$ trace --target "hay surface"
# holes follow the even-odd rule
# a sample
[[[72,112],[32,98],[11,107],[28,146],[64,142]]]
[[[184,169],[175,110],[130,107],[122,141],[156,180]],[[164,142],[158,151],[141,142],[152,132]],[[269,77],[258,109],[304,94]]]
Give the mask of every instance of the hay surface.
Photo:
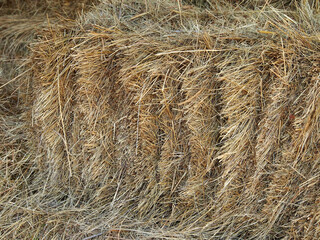
[[[188,2],[164,1],[115,1],[104,1],[74,21],[59,21],[55,19],[31,29],[37,36],[36,40],[25,34],[28,30],[12,31],[16,25],[12,20],[0,25],[1,43],[13,44],[20,50],[32,41],[22,73],[13,84],[6,84],[11,77],[2,78],[0,117],[1,121],[0,174],[0,234],[3,239],[319,239],[319,152],[320,143],[319,120],[320,113],[319,6],[313,1],[291,1],[287,3],[256,1],[249,1],[244,4],[227,1]],[[18,51],[4,51],[3,56],[18,55]]]

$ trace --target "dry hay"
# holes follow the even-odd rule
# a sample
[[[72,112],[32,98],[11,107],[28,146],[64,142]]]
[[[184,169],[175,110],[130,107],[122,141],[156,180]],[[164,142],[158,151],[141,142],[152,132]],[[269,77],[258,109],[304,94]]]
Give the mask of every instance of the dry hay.
[[[249,1],[245,4],[223,1],[209,1],[200,8],[175,1],[115,1],[102,2],[75,22],[53,23],[36,31],[39,38],[31,45],[31,52],[28,56],[27,69],[17,82],[28,87],[28,92],[22,91],[23,103],[10,105],[7,97],[1,98],[1,104],[10,110],[19,105],[19,126],[1,123],[1,142],[10,142],[10,148],[1,147],[1,172],[0,231],[2,239],[239,239],[319,239],[319,160],[320,135],[319,128],[320,66],[318,50],[319,38],[319,6],[313,1],[288,1],[291,10],[284,10],[278,1],[272,1],[272,5],[261,1]],[[8,119],[16,116],[1,109],[1,116]],[[24,148],[15,162],[22,139]]]
[[[68,6],[61,7],[58,17],[53,8],[47,9],[40,7],[40,3],[48,5],[56,1],[17,1],[0,1],[0,103],[0,196],[1,202],[0,210],[1,214],[0,219],[0,239],[33,239],[42,223],[47,222],[47,219],[41,220],[40,214],[31,216],[29,215],[32,211],[27,210],[37,199],[32,196],[35,182],[34,175],[38,172],[33,152],[36,150],[30,148],[30,144],[34,145],[27,137],[33,133],[28,133],[27,128],[28,124],[25,120],[31,106],[28,106],[28,102],[31,97],[31,92],[32,83],[31,79],[24,79],[27,81],[21,81],[20,77],[28,73],[31,70],[25,67],[28,60],[29,48],[30,43],[34,42],[38,33],[52,24],[56,26],[63,24],[66,28],[66,19],[62,18],[61,14],[68,12]],[[13,206],[23,206],[24,210],[15,207]],[[37,6],[31,4],[37,4]]]
[[[72,0],[0,0],[0,15],[24,15],[33,16],[41,14],[47,14],[51,16],[56,15],[64,16],[73,19],[84,11],[87,11],[90,7],[92,5],[97,3],[97,0],[76,0],[78,1]]]

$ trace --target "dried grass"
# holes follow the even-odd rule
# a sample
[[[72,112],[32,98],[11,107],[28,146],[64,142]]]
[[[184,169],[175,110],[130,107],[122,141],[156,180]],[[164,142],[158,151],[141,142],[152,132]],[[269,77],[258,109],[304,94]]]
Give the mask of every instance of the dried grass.
[[[75,1],[71,0],[0,0],[0,15],[20,15],[31,16],[42,15],[47,14],[51,16],[58,16],[56,15],[67,17],[70,19],[72,19],[78,16],[84,11],[89,10],[90,6],[97,3],[97,0],[79,0]]]
[[[177,1],[113,1],[103,1],[89,12],[81,15],[75,22],[50,19],[50,24],[39,15],[28,21],[39,21],[36,27],[21,20],[4,22],[0,25],[1,43],[12,44],[16,48],[3,54],[15,56],[31,41],[30,54],[26,54],[25,71],[10,84],[3,78],[0,114],[1,119],[0,178],[0,234],[3,239],[281,239],[319,239],[319,125],[320,69],[318,49],[319,7],[316,1],[249,1],[245,3],[225,1],[193,1],[188,3]],[[28,31],[38,36],[36,40],[29,36]],[[21,103],[11,96],[22,98]]]

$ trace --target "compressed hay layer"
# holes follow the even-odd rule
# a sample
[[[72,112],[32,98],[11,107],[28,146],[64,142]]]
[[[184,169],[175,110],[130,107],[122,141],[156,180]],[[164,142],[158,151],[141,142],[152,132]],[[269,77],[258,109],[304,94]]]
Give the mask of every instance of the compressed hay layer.
[[[1,204],[0,233],[3,238],[28,239],[32,238],[83,239],[87,237],[129,239],[184,239],[188,238],[247,239],[319,239],[319,161],[319,72],[317,6],[301,1],[290,13],[263,3],[258,10],[259,0],[243,6],[220,1],[212,3],[204,9],[171,1],[142,1],[103,1],[92,11],[83,15],[74,23],[52,23],[44,30],[38,29],[38,39],[31,47],[31,53],[26,64],[30,68],[20,77],[20,81],[30,87],[29,91],[17,94],[23,96],[19,117],[20,128],[2,124],[1,134],[11,131],[13,136],[18,136],[23,128],[24,149],[17,163],[13,160],[14,153],[9,149],[1,147],[1,156],[5,156],[1,164]],[[6,97],[0,100],[6,108],[14,109]],[[5,118],[16,116],[1,110]],[[10,142],[16,152],[21,145]],[[2,137],[2,142],[8,142],[14,138]]]

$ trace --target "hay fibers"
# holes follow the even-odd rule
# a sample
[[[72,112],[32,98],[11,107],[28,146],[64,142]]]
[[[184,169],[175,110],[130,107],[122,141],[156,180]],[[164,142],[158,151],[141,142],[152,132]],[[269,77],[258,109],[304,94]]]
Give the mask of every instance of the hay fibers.
[[[56,1],[0,1],[0,228],[0,239],[320,239],[320,160],[320,58],[319,50],[320,4],[316,1],[168,1],[146,0]]]

